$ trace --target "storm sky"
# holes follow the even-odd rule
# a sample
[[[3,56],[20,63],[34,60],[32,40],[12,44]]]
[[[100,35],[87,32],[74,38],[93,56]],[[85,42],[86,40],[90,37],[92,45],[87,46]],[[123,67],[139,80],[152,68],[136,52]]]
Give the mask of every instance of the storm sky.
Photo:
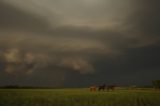
[[[160,16],[159,12],[160,8],[160,0],[1,0],[0,3],[0,86],[9,85],[34,86],[71,86],[75,87],[84,86],[88,86],[94,84],[100,84],[104,83],[108,84],[131,85],[147,85],[151,84],[151,81],[160,78]]]

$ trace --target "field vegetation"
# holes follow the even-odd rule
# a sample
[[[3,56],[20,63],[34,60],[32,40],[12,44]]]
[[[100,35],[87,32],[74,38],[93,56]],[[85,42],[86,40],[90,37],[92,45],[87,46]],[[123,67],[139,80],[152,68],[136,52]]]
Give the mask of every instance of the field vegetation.
[[[145,89],[140,89],[132,90],[120,89],[113,91],[102,91],[90,92],[89,89],[84,88],[81,88],[77,89],[0,89],[0,106],[160,106],[160,92],[150,89],[151,90]]]

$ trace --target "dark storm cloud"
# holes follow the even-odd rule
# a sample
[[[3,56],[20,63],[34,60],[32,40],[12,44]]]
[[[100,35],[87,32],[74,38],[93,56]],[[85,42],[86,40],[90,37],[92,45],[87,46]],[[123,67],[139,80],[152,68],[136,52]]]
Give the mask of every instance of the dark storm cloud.
[[[134,3],[133,6],[135,7],[134,12],[131,16],[131,20],[129,21],[133,22],[133,28],[136,28],[133,30],[137,30],[141,32],[140,33],[146,36],[149,35],[147,36],[159,37],[160,33],[159,29],[160,25],[160,16],[159,12],[160,6],[159,8],[160,1],[158,0],[151,0],[153,1],[148,0],[144,0],[138,1],[140,0],[136,0],[132,2]]]
[[[159,79],[160,71],[158,71],[160,68],[159,64],[160,64],[159,58],[160,44],[159,45],[160,39],[160,30],[159,32],[160,23],[159,6],[160,2],[157,0],[142,0],[140,1],[134,0],[130,2],[133,4],[131,5],[130,12],[126,18],[127,19],[123,21],[125,26],[121,28],[126,30],[121,32],[125,35],[123,36],[120,35],[120,38],[113,43],[114,40],[111,40],[111,41],[115,47],[121,51],[123,51],[123,54],[113,59],[111,59],[105,56],[102,56],[102,58],[99,57],[98,61],[95,64],[95,69],[98,70],[96,74],[92,76],[84,77],[83,76],[74,74],[80,79],[77,79],[77,82],[85,82],[86,80],[86,84],[90,83],[91,84],[96,83],[100,84],[104,82],[108,83],[129,84],[137,84],[142,85],[151,83],[151,80],[155,79]],[[76,85],[73,81],[72,77],[70,77],[71,81],[71,83]],[[114,36],[113,38],[118,38],[118,36]],[[108,37],[104,36],[106,37],[102,37],[103,39]]]
[[[0,1],[0,14],[1,12],[0,19],[0,30],[18,30],[35,31],[39,31],[47,29],[48,25],[46,21],[44,20],[43,19],[43,18],[30,13],[24,12],[24,11],[19,9],[15,6],[13,6],[9,4],[5,3],[2,1]]]
[[[160,25],[160,16],[159,12],[160,6],[159,8],[160,1],[156,0],[151,0],[153,1],[147,0],[140,0],[142,1],[137,0],[133,0],[132,3],[131,9],[132,11],[129,15],[128,19],[127,20],[127,25],[129,29],[126,29],[133,35],[139,37],[140,40],[145,43],[152,44],[150,43],[155,43],[159,42],[160,38],[160,33],[159,29]]]
[[[159,9],[158,5],[159,1],[153,0],[154,1],[144,0],[139,1],[137,0],[124,0],[120,1],[106,0],[84,0],[80,1],[70,0],[67,1],[63,0],[56,0],[52,1],[48,0],[30,0],[26,1],[18,0],[8,0],[0,2],[0,58],[0,70],[1,85],[10,84],[33,85],[69,85],[84,85],[96,83],[98,84],[107,82],[108,83],[135,83],[141,79],[140,74],[145,78],[138,83],[141,84],[146,83],[153,78],[158,78],[160,67],[158,65],[160,62],[158,61],[159,57],[158,55],[159,51],[159,31],[158,29],[160,24],[158,11]]]
[[[104,44],[99,41],[92,39],[91,40],[89,36],[86,40],[85,37],[92,35],[96,32],[96,36],[100,33],[93,30],[89,31],[84,28],[78,27],[77,28],[67,27],[63,32],[63,28],[64,27],[53,30],[51,30],[51,32],[42,31],[48,26],[49,26],[47,22],[41,19],[41,17],[35,16],[22,10],[18,10],[18,7],[16,8],[5,3],[0,4],[2,5],[1,10],[3,14],[0,21],[5,22],[1,25],[5,30],[1,32],[2,55],[7,65],[5,65],[6,67],[5,71],[9,73],[14,73],[18,72],[18,74],[22,70],[27,71],[24,73],[32,72],[34,68],[38,65],[35,65],[41,63],[43,60],[34,60],[35,57],[36,59],[41,57],[37,57],[33,52],[37,53],[40,52],[40,56],[42,56],[45,61],[49,62],[48,58],[49,56],[52,60],[53,58],[52,64],[57,64],[61,67],[63,67],[71,69],[76,70],[81,73],[89,73],[93,71],[94,69],[93,67],[87,58],[89,54],[100,54],[107,53],[107,55],[110,51],[110,48],[106,48]],[[26,62],[25,60],[28,55],[28,53],[31,53],[30,57],[33,58],[30,63]],[[81,34],[84,34],[83,37],[78,38],[76,37],[81,36]],[[58,58],[55,63],[55,60],[54,62],[55,57]],[[65,54],[69,54],[66,59]],[[8,58],[14,61],[8,61]],[[34,30],[35,27],[38,30]],[[57,55],[61,54],[61,55],[57,57]],[[66,62],[70,60],[70,63]],[[11,20],[8,18],[11,17]],[[2,18],[5,17],[7,18]],[[10,27],[5,27],[8,26]],[[56,37],[59,36],[61,37]],[[8,51],[7,53],[5,52]]]
[[[160,66],[159,67],[160,61],[160,56],[158,55],[160,52],[160,46],[158,45],[152,45],[150,46],[135,48],[126,49],[124,54],[122,55],[117,57],[113,59],[113,58],[104,57],[104,55],[101,59],[99,56],[97,60],[94,64],[96,72],[93,75],[83,76],[76,73],[70,73],[70,76],[67,82],[68,83],[75,86],[78,86],[78,84],[74,82],[76,81],[77,82],[84,82],[80,84],[87,86],[89,84],[99,84],[97,85],[104,83],[108,84],[112,84],[114,83],[118,85],[144,85],[151,84],[151,81],[154,80],[159,79],[160,71],[159,72]],[[72,77],[71,76],[76,76],[76,79],[75,79]]]

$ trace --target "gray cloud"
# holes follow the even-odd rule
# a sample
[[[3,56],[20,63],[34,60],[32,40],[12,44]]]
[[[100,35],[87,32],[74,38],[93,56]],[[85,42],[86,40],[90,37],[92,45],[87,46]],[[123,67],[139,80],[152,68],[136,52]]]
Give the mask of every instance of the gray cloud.
[[[31,74],[34,70],[38,68],[38,69],[41,68],[45,67],[47,63],[45,60],[47,60],[47,57],[43,55],[37,54],[36,53],[36,57],[34,54],[27,52],[29,53],[27,53],[23,51],[18,50],[20,49],[11,48],[13,49],[8,49],[3,52],[1,52],[1,62],[2,60],[5,66],[3,70],[4,71],[9,74],[17,75],[18,74]]]
[[[69,69],[73,71],[76,71],[83,74],[93,73],[94,72],[94,68],[90,62],[90,61],[84,58],[84,56],[80,57],[74,56],[74,57],[70,55],[66,57],[67,56],[59,55],[61,56],[52,55],[49,53],[36,53],[32,51],[31,52],[27,51],[23,51],[18,49],[12,48],[13,49],[8,49],[3,52],[1,52],[1,61],[5,67],[2,70],[7,73],[10,74],[16,75],[19,74],[24,74],[28,75],[32,74],[38,70],[44,69],[50,66],[53,71],[56,69],[61,70]],[[53,67],[51,67],[52,65]]]
[[[30,0],[26,1],[16,0],[6,0],[5,2],[9,3],[17,7],[30,13],[32,13],[38,15],[42,17],[46,20],[49,21],[52,26],[52,27],[59,26],[73,26],[82,27],[101,28],[105,28],[103,27],[111,28],[116,26],[120,24],[121,23],[120,20],[124,19],[124,18],[128,12],[129,7],[128,4],[129,4],[128,0],[123,0],[123,2],[117,0],[116,2],[115,2],[111,0],[102,0],[98,1],[88,0],[80,0],[82,1],[74,0],[68,0],[70,1],[61,0],[57,1],[57,0],[52,1],[48,0]],[[54,23],[57,22],[56,24]]]
[[[74,0],[56,0],[52,1],[48,0],[29,0],[25,1],[19,0],[6,0],[0,2],[0,58],[1,76],[3,80],[0,84],[5,82],[10,84],[10,81],[6,81],[7,78],[12,79],[11,76],[14,76],[15,83],[19,82],[20,84],[32,82],[31,80],[37,80],[32,85],[36,84],[39,85],[51,85],[54,83],[58,85],[58,77],[61,78],[61,84],[64,84],[66,78],[66,83],[74,85],[75,81],[80,83],[84,82],[87,84],[92,82],[98,83],[105,81],[109,83],[116,82],[130,83],[125,80],[131,78],[132,78],[136,81],[135,77],[140,73],[149,76],[144,72],[152,73],[151,69],[158,70],[159,61],[153,61],[160,57],[156,53],[159,48],[159,18],[158,9],[159,11],[158,1],[154,0],[153,1],[145,0],[140,1],[134,0],[124,0],[120,1],[116,0],[80,0],[82,1]],[[147,63],[145,58],[147,58],[152,62]],[[38,80],[45,81],[44,83],[37,82]],[[158,74],[156,70],[156,75],[152,74],[152,78]],[[18,79],[24,79],[20,83]],[[148,78],[144,78],[145,83]],[[52,84],[50,80],[55,80]],[[153,47],[154,51],[150,52]],[[26,79],[21,78],[23,75]],[[147,57],[142,57],[147,54]],[[152,66],[146,65],[144,64],[149,64]],[[51,78],[53,74],[54,78]]]
[[[80,58],[64,58],[60,64],[61,67],[65,67],[70,68],[74,70],[78,71],[83,74],[92,73],[94,72],[94,66],[93,68],[92,64],[90,64],[87,60]]]
[[[5,3],[2,1],[0,1],[0,14],[1,12],[0,19],[0,25],[1,31],[7,30],[5,31],[13,30],[17,30],[32,31],[36,31],[47,30],[48,26],[49,27],[47,22],[41,17],[35,15],[31,13],[24,12],[24,11],[19,9],[18,7],[10,5],[10,4]]]
[[[139,1],[135,0],[134,2],[133,0],[133,6],[137,8],[134,8],[134,12],[131,16],[131,20],[129,21],[133,22],[133,29],[138,31],[145,36],[154,36],[158,37],[160,33],[158,32],[160,32],[158,28],[160,27],[160,19],[159,21],[160,15],[158,13],[160,8],[158,4],[160,3],[160,1],[156,0],[151,1],[149,0],[143,0]]]
[[[160,32],[158,28],[160,27],[160,22],[159,18],[160,18],[159,12],[159,8],[160,8],[158,5],[160,2],[157,0],[149,1],[151,0],[145,0],[137,1],[139,0],[135,0],[131,1],[132,5],[131,6],[131,11],[127,19],[124,23],[126,22],[125,26],[127,26],[126,31],[127,33],[132,35],[135,40],[135,42],[140,44],[140,46],[144,46],[154,44],[159,42],[160,38]]]

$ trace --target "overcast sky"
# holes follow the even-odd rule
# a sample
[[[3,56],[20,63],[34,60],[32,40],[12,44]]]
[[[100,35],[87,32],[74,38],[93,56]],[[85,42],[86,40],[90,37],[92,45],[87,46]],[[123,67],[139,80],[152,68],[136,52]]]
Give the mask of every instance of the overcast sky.
[[[88,86],[94,84],[100,84],[104,83],[108,84],[131,85],[150,85],[152,80],[159,79],[160,75],[160,18],[159,9],[160,11],[160,0],[1,0],[0,3],[0,86],[7,85],[38,86]]]

